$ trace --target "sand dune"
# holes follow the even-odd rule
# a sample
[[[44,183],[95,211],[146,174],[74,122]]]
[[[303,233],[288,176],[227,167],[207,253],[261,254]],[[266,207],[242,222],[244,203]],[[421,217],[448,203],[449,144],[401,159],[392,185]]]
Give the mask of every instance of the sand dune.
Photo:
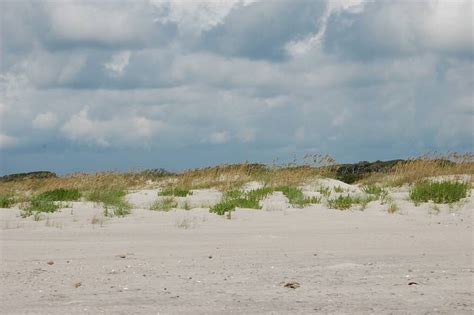
[[[45,216],[39,221],[19,217],[17,208],[1,210],[1,246],[2,302],[0,308],[1,314],[76,314],[119,313],[167,314],[344,313],[412,313],[473,314],[473,250],[472,215],[474,204],[472,196],[453,206],[425,204],[416,207],[407,199],[408,193],[404,188],[391,190],[390,194],[400,207],[396,214],[388,214],[386,206],[377,201],[371,202],[363,212],[356,207],[346,211],[329,209],[323,204],[309,206],[302,209],[293,208],[281,193],[275,193],[263,200],[263,210],[237,209],[230,220],[210,213],[206,207],[220,198],[218,190],[195,190],[191,196],[183,197],[194,209],[188,211],[177,209],[167,212],[146,210],[157,197],[157,190],[132,191],[125,198],[135,206],[131,215],[121,218],[104,218],[101,206],[88,202],[71,202],[69,207]],[[304,186],[305,194],[315,193],[317,186]],[[347,185],[346,189],[360,193],[359,187]]]

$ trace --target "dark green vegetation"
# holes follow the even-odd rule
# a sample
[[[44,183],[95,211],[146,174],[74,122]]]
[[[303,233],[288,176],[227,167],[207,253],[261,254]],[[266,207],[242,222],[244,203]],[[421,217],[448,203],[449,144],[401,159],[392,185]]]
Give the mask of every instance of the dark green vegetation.
[[[421,181],[423,182],[416,183],[410,192],[410,199],[414,201],[416,205],[417,203],[432,201],[436,203],[451,203],[456,202],[467,196],[469,189],[469,185],[466,183],[453,181],[433,182],[425,181]]]
[[[130,214],[131,205],[127,203],[124,199],[126,192],[124,188],[120,187],[110,187],[108,188],[92,190],[85,197],[90,201],[101,203],[104,205],[104,212],[105,216],[122,216]]]
[[[60,189],[56,189],[44,192],[35,197],[39,200],[50,201],[76,201],[80,199],[81,198],[81,194],[79,190],[77,189],[70,189],[58,188]]]
[[[189,195],[192,195],[192,191],[189,189],[185,187],[177,186],[167,186],[169,187],[165,187],[159,194],[161,196],[170,196],[185,197]]]
[[[397,159],[399,160],[381,161],[370,162],[364,161],[352,164],[342,164],[337,166],[336,173],[336,178],[346,183],[351,184],[366,177],[368,175],[372,173],[387,173],[391,171],[394,166],[401,162],[404,162],[404,160]]]
[[[41,179],[52,178],[56,178],[57,176],[55,173],[47,171],[34,171],[36,172],[21,173],[13,174],[2,176],[0,178],[0,182],[7,182],[20,180],[33,179]]]
[[[5,196],[0,196],[0,208],[8,208],[12,207],[15,203],[15,199],[11,196],[7,196],[9,195]]]

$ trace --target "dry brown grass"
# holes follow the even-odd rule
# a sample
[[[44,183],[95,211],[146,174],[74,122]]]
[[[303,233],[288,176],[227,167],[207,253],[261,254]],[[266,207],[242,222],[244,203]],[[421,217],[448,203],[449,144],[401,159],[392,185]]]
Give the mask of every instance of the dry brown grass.
[[[303,163],[291,163],[284,165],[268,165],[251,163],[233,164],[227,164],[198,169],[187,170],[179,174],[159,174],[151,172],[101,172],[92,174],[80,173],[55,178],[37,179],[24,179],[7,182],[0,182],[0,196],[11,195],[20,203],[28,200],[29,195],[60,188],[71,189],[77,189],[84,193],[114,187],[122,187],[126,189],[136,189],[162,186],[171,184],[190,189],[195,189],[215,187],[222,190],[235,189],[250,181],[258,181],[272,187],[281,186],[296,186],[319,177],[334,177],[337,167],[334,160],[330,156],[316,155],[307,155]],[[410,159],[395,166],[389,173],[373,173],[360,182],[365,184],[376,183],[382,183],[393,186],[416,182],[427,177],[443,175],[474,174],[474,155],[470,153],[462,154],[450,153],[445,155],[437,154],[430,154]]]
[[[384,174],[378,173],[372,174],[361,182],[366,184],[375,183],[383,183],[389,186],[400,186],[404,184],[409,184],[418,182],[429,177],[447,175],[474,174],[474,154],[470,153],[453,153],[443,154],[431,153],[419,157],[411,158],[403,162],[398,163],[390,172]]]
[[[99,172],[94,174],[78,173],[60,177],[41,179],[24,179],[13,181],[0,183],[0,195],[21,195],[26,193],[35,194],[60,188],[71,189],[77,189],[81,191],[92,191],[113,186],[126,187],[130,189],[141,188],[148,185],[147,181],[152,180],[157,180],[162,178],[154,178],[148,174],[140,173]]]

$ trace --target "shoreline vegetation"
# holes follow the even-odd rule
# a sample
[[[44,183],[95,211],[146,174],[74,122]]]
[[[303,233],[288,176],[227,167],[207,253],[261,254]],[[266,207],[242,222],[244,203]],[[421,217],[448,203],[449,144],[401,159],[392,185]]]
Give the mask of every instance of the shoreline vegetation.
[[[0,177],[0,206],[6,208],[18,205],[23,211],[22,215],[28,216],[38,212],[54,212],[66,202],[77,201],[91,201],[102,205],[106,210],[105,216],[123,216],[129,214],[132,207],[124,198],[129,191],[154,188],[160,188],[159,196],[167,200],[158,199],[153,206],[153,210],[170,209],[179,206],[174,198],[186,198],[193,195],[193,190],[206,189],[215,189],[223,193],[221,201],[209,206],[210,212],[223,215],[238,207],[245,208],[262,209],[261,201],[275,193],[281,193],[292,207],[301,208],[307,205],[322,203],[324,197],[328,208],[344,210],[358,204],[362,210],[372,201],[379,200],[382,204],[389,203],[393,213],[397,206],[391,202],[387,189],[410,185],[410,198],[415,204],[432,201],[436,203],[454,203],[467,196],[473,183],[474,165],[474,155],[470,153],[463,154],[452,153],[444,155],[426,155],[412,159],[338,164],[328,155],[306,155],[303,163],[276,164],[268,165],[255,163],[227,164],[175,173],[160,169],[147,170],[136,172],[114,172],[80,173],[62,176],[46,171],[9,175]],[[327,187],[319,187],[317,196],[305,196],[301,188],[304,184],[323,178],[335,180],[344,185],[359,187],[362,194],[352,195],[341,186],[333,187],[333,191]],[[449,176],[468,175],[468,182],[458,183],[456,179],[450,180]],[[256,182],[262,186],[249,190],[243,189],[249,182]],[[441,176],[449,177],[440,183],[432,183],[431,179]],[[184,209],[191,207],[186,199]]]

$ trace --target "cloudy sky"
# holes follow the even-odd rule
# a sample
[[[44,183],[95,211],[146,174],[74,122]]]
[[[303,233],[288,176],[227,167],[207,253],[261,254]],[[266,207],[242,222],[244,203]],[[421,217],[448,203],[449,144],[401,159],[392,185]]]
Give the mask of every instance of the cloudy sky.
[[[469,0],[430,1],[298,0],[61,1],[1,0],[0,83],[0,157],[2,174],[43,169],[64,173],[79,171],[155,168],[162,167],[175,170],[224,162],[285,160],[308,153],[328,153],[341,162],[405,157],[435,150],[473,151],[474,117],[473,94],[473,3]]]

